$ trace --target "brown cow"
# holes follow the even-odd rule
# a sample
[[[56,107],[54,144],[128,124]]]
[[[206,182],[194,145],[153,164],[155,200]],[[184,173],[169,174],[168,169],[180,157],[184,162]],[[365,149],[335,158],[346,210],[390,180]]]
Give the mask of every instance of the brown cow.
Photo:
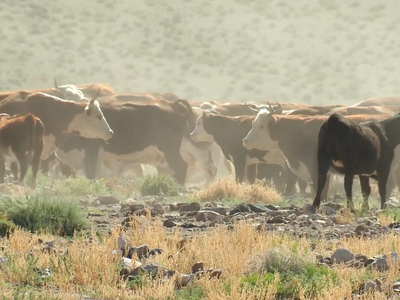
[[[262,109],[266,109],[276,114],[281,114],[283,110],[282,106],[278,103],[275,107],[272,107],[268,101],[268,105],[257,105],[245,103],[226,103],[221,105],[214,108],[212,109],[222,115],[229,116],[254,115],[256,115],[259,110]]]
[[[3,183],[5,174],[5,162],[11,159],[11,161],[18,160],[20,167],[20,171],[19,182],[23,184],[28,167],[28,161],[27,152],[33,152],[31,163],[32,165],[32,187],[36,188],[36,179],[39,168],[41,153],[42,155],[43,146],[44,126],[41,120],[30,113],[20,116],[7,116],[3,113],[0,120],[0,182]],[[14,180],[18,180],[18,175],[14,173]]]
[[[370,98],[359,102],[351,106],[356,107],[361,107],[380,106],[400,106],[400,97],[384,97],[380,98]]]
[[[261,110],[253,122],[252,128],[243,140],[243,145],[248,149],[270,150],[275,149],[279,149],[284,154],[293,173],[305,181],[313,184],[312,186],[315,192],[317,181],[317,148],[318,132],[323,123],[328,119],[328,116],[318,116],[274,115],[265,110]],[[356,115],[347,117],[358,122],[373,120],[382,120],[391,117],[391,115]],[[326,201],[329,184],[328,180],[323,193],[322,199]],[[390,191],[395,187],[391,187]]]
[[[344,105],[329,105],[325,106],[309,106],[297,109],[295,109],[285,114],[288,115],[302,115],[313,116],[324,115],[336,108],[344,107]]]
[[[370,106],[372,107],[359,106],[355,107],[352,106],[348,107],[342,107],[336,108],[327,113],[326,115],[330,115],[334,113],[336,113],[345,116],[349,115],[364,114],[392,114],[396,113],[400,111],[400,107],[398,106]]]
[[[41,119],[45,127],[44,146],[42,155],[42,159],[46,159],[50,154],[56,150],[55,139],[64,132],[77,134],[89,138],[98,138],[106,140],[110,139],[114,134],[103,115],[98,102],[94,98],[87,103],[78,103],[71,101],[65,100],[46,94],[38,92],[30,95],[24,100],[16,100],[0,102],[0,111],[11,115],[18,114],[22,115],[30,113]]]

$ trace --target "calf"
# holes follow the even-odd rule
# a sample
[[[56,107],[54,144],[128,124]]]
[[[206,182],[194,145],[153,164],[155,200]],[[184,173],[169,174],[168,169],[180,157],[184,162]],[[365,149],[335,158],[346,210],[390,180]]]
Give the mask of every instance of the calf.
[[[40,119],[29,113],[22,116],[7,116],[4,112],[1,116],[0,125],[0,182],[3,183],[5,174],[5,162],[14,157],[18,160],[20,167],[19,183],[24,183],[24,179],[28,168],[28,161],[27,152],[33,152],[31,163],[32,163],[32,187],[36,188],[36,179],[39,167],[43,147],[44,125]],[[13,179],[18,180],[18,177]]]
[[[396,115],[388,119],[381,121],[373,121],[358,123],[342,116],[338,114],[332,114],[323,124],[319,130],[318,139],[317,161],[318,163],[318,184],[313,206],[319,207],[322,189],[325,186],[327,174],[331,167],[341,174],[344,174],[344,186],[346,194],[348,208],[354,210],[354,206],[352,200],[352,187],[354,175],[359,175],[362,193],[364,198],[363,206],[363,210],[369,210],[368,199],[371,192],[371,188],[369,182],[369,177],[378,181],[378,185],[381,202],[381,209],[385,208],[386,196],[386,186],[391,167],[395,154],[400,151],[398,147],[400,143],[400,116]]]

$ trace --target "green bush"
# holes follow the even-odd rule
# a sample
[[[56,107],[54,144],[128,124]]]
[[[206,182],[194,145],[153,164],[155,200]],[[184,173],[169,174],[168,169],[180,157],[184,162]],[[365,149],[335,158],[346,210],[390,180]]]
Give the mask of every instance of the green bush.
[[[9,198],[4,199],[0,206],[0,212],[6,214],[8,219],[16,225],[33,232],[42,230],[54,234],[58,234],[62,236],[72,236],[75,230],[79,231],[87,225],[86,215],[78,205],[73,201],[56,197],[26,197],[13,199]]]
[[[7,218],[6,214],[4,214],[0,216],[0,237],[4,237],[9,235],[8,234],[13,232],[15,230],[16,226],[13,222],[8,219]]]
[[[177,182],[171,177],[167,175],[163,174],[147,176],[141,186],[140,191],[142,196],[163,194],[169,196],[177,196],[179,193],[179,186]]]
[[[331,284],[338,284],[337,274],[332,270],[325,266],[319,266],[312,262],[308,261],[299,255],[283,249],[275,248],[269,251],[264,255],[258,257],[251,262],[257,261],[257,268],[250,266],[250,272],[242,279],[241,286],[242,289],[252,289],[256,287],[260,287],[268,289],[268,285],[272,284],[275,278],[275,274],[279,273],[279,280],[277,288],[277,298],[289,298],[291,299],[299,297],[302,290],[305,292],[305,296],[309,298],[318,298],[322,290],[328,289]]]

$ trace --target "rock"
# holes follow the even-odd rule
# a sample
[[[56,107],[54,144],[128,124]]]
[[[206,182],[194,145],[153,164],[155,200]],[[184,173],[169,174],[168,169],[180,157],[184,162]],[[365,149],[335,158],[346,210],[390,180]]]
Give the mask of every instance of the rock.
[[[125,269],[131,270],[133,268],[141,267],[142,263],[131,259],[126,257],[122,257],[124,258],[121,258],[123,267]]]
[[[370,219],[365,217],[360,217],[362,218],[357,218],[356,221],[357,224],[361,224],[369,226],[373,224],[371,220]]]
[[[357,226],[355,230],[355,234],[359,236],[367,234],[370,232],[369,227],[363,224],[361,224]]]
[[[368,258],[364,255],[360,254],[356,254],[354,258],[358,261],[362,263],[364,267],[367,265]]]
[[[328,216],[336,215],[337,214],[337,210],[334,209],[328,206],[323,206],[321,209],[322,213]]]
[[[377,286],[376,282],[372,281],[368,281],[364,283],[363,288],[363,292],[364,294],[369,293],[371,293],[377,290]]]
[[[303,209],[306,212],[310,214],[315,214],[316,212],[316,208],[312,205],[308,204],[304,206]]]
[[[120,201],[116,198],[112,196],[101,196],[94,200],[94,203],[101,205],[110,205],[119,204]]]
[[[118,248],[124,253],[128,248],[132,247],[132,245],[126,238],[123,234],[120,234],[118,240]]]
[[[194,280],[195,276],[194,274],[180,274],[178,281],[178,285],[181,286],[185,286],[187,285]]]
[[[377,270],[381,272],[389,270],[389,266],[388,264],[385,256],[376,259],[375,264],[372,264],[372,266],[375,266]]]
[[[201,262],[196,262],[192,267],[192,273],[194,274],[200,271],[204,271],[204,266],[203,262],[199,261]]]
[[[237,213],[246,213],[251,212],[248,206],[243,204],[239,204],[230,211],[229,215],[233,215]]]
[[[267,223],[271,224],[274,223],[287,223],[287,222],[283,217],[279,216],[274,216],[276,217],[269,218],[267,221]]]
[[[335,211],[339,211],[345,207],[341,204],[337,203],[331,203],[330,202],[326,203],[323,207],[328,207],[334,209]]]
[[[222,270],[218,269],[209,269],[211,270],[207,270],[208,275],[209,273],[210,278],[215,278],[215,277],[219,279],[222,274]]]
[[[204,204],[204,208],[213,208],[217,207],[217,204],[213,202],[206,202],[208,203]]]
[[[280,210],[278,208],[273,205],[269,204],[264,206],[266,207],[265,208],[269,209],[267,210],[271,210],[275,211]]]
[[[197,211],[196,218],[195,216],[196,221],[201,222],[207,222],[208,220],[208,219],[205,212],[203,211],[199,211],[198,213]]]
[[[153,248],[155,249],[150,250],[148,254],[150,256],[155,256],[161,254],[162,254],[162,249],[158,248]]]
[[[331,256],[331,261],[337,263],[345,263],[353,259],[354,256],[353,255],[348,249],[344,248],[338,248]]]
[[[178,205],[175,201],[173,204],[172,202],[169,206],[170,211],[178,211],[179,209]]]
[[[168,219],[164,221],[163,226],[168,227],[166,228],[171,228],[176,227],[179,225],[171,219]]]
[[[249,204],[248,207],[250,210],[251,211],[255,213],[261,213],[271,211],[264,206],[265,205],[257,204]]]
[[[209,220],[210,221],[212,221],[221,222],[223,218],[223,215],[213,211],[209,211],[201,210],[197,212],[196,217],[196,221],[201,222],[199,221],[205,222]]]
[[[400,204],[399,200],[398,200],[394,198],[389,198],[386,202],[387,209],[388,208],[398,208],[400,205]]]
[[[228,215],[227,214],[227,208],[223,207],[206,207],[206,206],[201,210],[206,211],[206,210],[208,211],[212,211],[224,216]]]
[[[130,247],[128,253],[127,257],[130,258],[132,258],[134,254],[135,255],[140,259],[141,259],[148,256],[149,252],[149,250],[148,246],[144,244],[138,247]]]
[[[150,204],[151,210],[151,215],[154,216],[163,215],[165,212],[165,210],[163,206],[158,202],[154,201],[154,202]]]
[[[151,263],[149,264],[148,264],[142,267],[146,272],[154,278],[157,274],[159,269],[159,266],[157,264]]]
[[[146,210],[144,209],[149,208],[146,205],[137,203],[132,203],[134,204],[129,205],[129,211],[130,213],[134,213],[136,212]]]
[[[181,213],[184,212],[196,212],[200,210],[201,208],[200,204],[196,202],[191,202],[193,203],[183,205],[179,210]]]

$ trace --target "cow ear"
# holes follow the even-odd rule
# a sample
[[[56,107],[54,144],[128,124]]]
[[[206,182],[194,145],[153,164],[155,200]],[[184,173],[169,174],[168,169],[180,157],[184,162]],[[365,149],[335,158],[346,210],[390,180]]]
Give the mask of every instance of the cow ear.
[[[186,115],[188,113],[188,109],[184,103],[183,104],[182,100],[178,100],[174,102],[173,107],[174,111],[181,115]]]

